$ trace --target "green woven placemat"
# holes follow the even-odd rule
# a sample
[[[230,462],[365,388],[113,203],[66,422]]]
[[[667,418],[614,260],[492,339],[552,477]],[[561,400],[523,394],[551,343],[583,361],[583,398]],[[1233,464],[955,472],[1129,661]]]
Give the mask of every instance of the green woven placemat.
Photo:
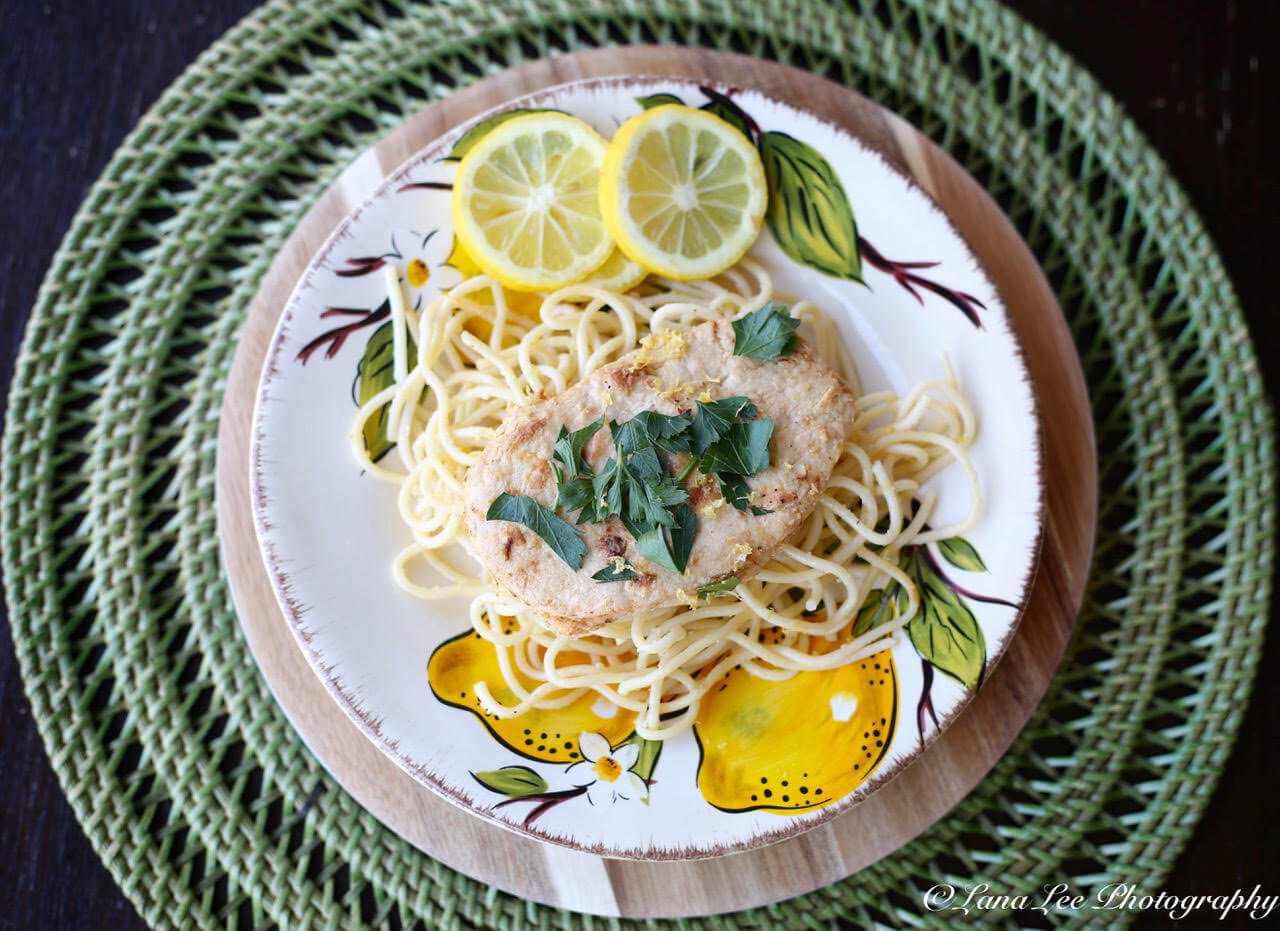
[[[754,0],[458,0],[422,5],[364,0],[276,0],[251,16],[200,58],[150,112],[118,152],[80,210],[38,297],[10,397],[3,470],[4,571],[19,662],[53,765],[93,845],[146,920],[157,927],[362,925],[481,928],[611,926],[615,923],[539,907],[488,889],[427,859],[368,816],[323,771],[277,709],[241,637],[220,564],[214,512],[214,443],[221,393],[245,307],[290,228],[351,158],[407,116],[461,85],[525,60],[598,44],[659,42],[729,48],[806,67],[853,87],[905,115],[960,159],[999,200],[1038,255],[1070,320],[1093,397],[1103,491],[1094,574],[1076,639],[1041,709],[998,767],[948,816],[907,847],[844,882],[768,909],[687,923],[699,927],[812,927],[836,921],[949,928],[956,916],[923,912],[920,892],[945,879],[1017,895],[1060,880],[1085,893],[1105,882],[1136,882],[1156,892],[1212,791],[1247,702],[1265,623],[1272,560],[1274,433],[1242,315],[1216,252],[1184,195],[1120,108],[1053,44],[993,2]],[[1090,915],[1053,914],[1036,920],[1081,925]]]

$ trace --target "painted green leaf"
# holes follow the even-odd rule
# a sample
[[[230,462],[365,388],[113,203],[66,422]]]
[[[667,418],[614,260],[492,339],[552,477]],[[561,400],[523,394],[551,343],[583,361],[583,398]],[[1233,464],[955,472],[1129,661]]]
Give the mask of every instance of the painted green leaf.
[[[492,791],[514,798],[521,798],[547,792],[548,786],[546,780],[527,766],[505,766],[497,771],[484,771],[472,773],[473,777],[484,786]]]
[[[728,97],[704,86],[701,92],[709,98],[709,102],[699,108],[716,116],[738,129],[749,140],[753,140],[753,135],[751,129],[751,122],[743,110]]]
[[[885,589],[878,589],[869,593],[855,620],[852,632],[855,637],[893,619],[906,610],[909,603],[907,592],[898,584],[892,583]]]
[[[968,541],[961,537],[953,537],[938,541],[937,545],[940,553],[950,564],[962,570],[973,572],[988,572],[987,568],[976,549]]]
[[[651,95],[634,98],[636,102],[645,110],[660,106],[672,104],[683,105],[682,99],[675,95],[670,93],[660,93]]]
[[[984,676],[987,654],[984,635],[977,620],[964,601],[923,559],[914,559],[911,572],[918,586],[921,603],[919,612],[906,627],[908,637],[922,658],[972,691],[977,690]]]
[[[766,219],[772,234],[783,250],[795,261],[836,277],[861,281],[861,263],[857,242],[857,230],[852,207],[841,182],[829,162],[813,147],[784,133],[774,131],[761,134],[758,145],[765,170],[769,197]]]
[[[486,135],[498,126],[516,117],[538,112],[560,112],[545,108],[523,108],[505,111],[486,118],[467,131],[455,144],[445,161],[459,161]]]
[[[358,366],[352,393],[357,406],[361,406],[395,383],[393,324],[388,320],[372,333]],[[387,435],[387,418],[389,407],[388,403],[381,406],[376,414],[366,421],[363,430],[363,437],[370,459],[376,462],[396,444]],[[416,357],[417,347],[411,335],[407,337],[407,353],[410,358]]]
[[[649,783],[660,756],[663,744],[657,740],[649,740],[635,734],[626,742],[634,744],[639,748],[639,755],[636,762],[630,769],[644,780]]]

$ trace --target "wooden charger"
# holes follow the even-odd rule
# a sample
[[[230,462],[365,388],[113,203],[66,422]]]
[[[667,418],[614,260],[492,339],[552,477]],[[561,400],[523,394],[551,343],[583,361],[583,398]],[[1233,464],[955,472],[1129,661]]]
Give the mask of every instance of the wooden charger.
[[[800,70],[733,54],[691,48],[633,47],[592,50],[526,64],[485,79],[416,114],[356,160],[303,218],[268,271],[248,314],[227,385],[219,436],[217,478],[219,525],[231,590],[251,649],[285,713],[318,759],[355,799],[404,839],[455,870],[513,894],[561,908],[621,916],[689,916],[743,909],[785,899],[842,879],[892,852],[938,820],[972,788],[1004,753],[1045,693],[1073,629],[1087,580],[1097,507],[1097,466],[1092,420],[1082,370],[1065,320],[1041,271],[1009,220],[970,175],[920,132],[869,100],[841,86]],[[868,799],[834,820],[776,845],[704,861],[612,860],[535,840],[476,818],[413,779],[366,739],[329,695],[294,640],[274,596],[255,540],[249,492],[250,421],[264,357],[278,319],[308,262],[347,213],[368,198],[383,178],[420,148],[461,122],[525,93],[568,81],[610,75],[679,76],[749,86],[824,116],[885,155],[938,202],[979,257],[1009,308],[1035,384],[1044,431],[1047,509],[1042,555],[1026,611],[1007,651],[974,700],[920,758]]]

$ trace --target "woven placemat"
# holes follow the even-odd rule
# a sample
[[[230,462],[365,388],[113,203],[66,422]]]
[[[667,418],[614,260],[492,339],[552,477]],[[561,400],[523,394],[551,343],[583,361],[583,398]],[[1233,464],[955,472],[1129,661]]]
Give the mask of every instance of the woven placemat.
[[[39,294],[14,382],[3,448],[3,564],[19,661],[51,760],[92,843],[146,920],[156,927],[362,925],[486,928],[624,925],[535,906],[486,888],[435,863],[387,831],[331,782],[278,711],[240,635],[220,564],[214,512],[214,452],[221,392],[245,307],[289,229],[352,157],[411,113],[459,86],[523,60],[606,43],[667,43],[729,48],[806,67],[860,90],[914,122],[960,159],[999,200],[1036,252],[1069,316],[1093,397],[1103,492],[1093,580],[1076,638],[1046,702],[1005,759],[954,812],[908,846],[844,882],[770,908],[684,923],[690,927],[810,927],[833,921],[948,928],[955,916],[923,911],[920,893],[937,882],[982,883],[1012,895],[1062,880],[1082,893],[1118,880],[1156,891],[1211,794],[1243,713],[1261,646],[1271,574],[1274,472],[1272,423],[1241,312],[1216,252],[1184,195],[1132,124],[1084,72],[1020,19],[990,2],[760,0],[459,0],[423,5],[363,0],[276,0],[255,13],[200,58],[150,112],[118,152],[80,210]],[[1050,913],[1035,920],[1082,925],[1090,916]]]

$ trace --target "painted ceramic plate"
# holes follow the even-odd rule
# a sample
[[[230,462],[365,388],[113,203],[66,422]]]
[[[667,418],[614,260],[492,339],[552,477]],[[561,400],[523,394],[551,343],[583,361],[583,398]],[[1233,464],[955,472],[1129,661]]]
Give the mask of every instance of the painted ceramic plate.
[[[917,757],[971,698],[1010,640],[1029,589],[1038,555],[1043,495],[1038,422],[1031,383],[1000,296],[941,210],[878,154],[834,125],[753,91],[654,77],[582,81],[539,92],[501,108],[552,107],[576,114],[608,136],[649,97],[662,94],[727,115],[761,146],[805,161],[801,182],[788,190],[836,204],[845,224],[818,255],[804,237],[762,234],[751,253],[771,271],[779,293],[804,295],[837,319],[866,391],[907,388],[941,374],[948,358],[979,419],[979,436],[970,451],[986,495],[980,523],[967,535],[905,555],[928,567],[919,626],[890,650],[840,671],[802,673],[782,684],[742,677],[735,698],[771,712],[749,733],[700,719],[698,729],[659,744],[634,737],[631,718],[603,701],[543,715],[538,725],[486,720],[440,670],[475,669],[478,679],[487,657],[470,630],[466,603],[420,601],[396,587],[390,569],[394,555],[412,541],[397,512],[395,488],[362,474],[347,445],[358,397],[389,357],[390,332],[381,265],[397,265],[419,305],[462,279],[449,262],[453,246],[449,188],[457,163],[447,158],[465,132],[489,116],[459,127],[416,154],[344,221],[310,264],[279,323],[262,377],[255,414],[252,457],[254,506],[260,544],[285,617],[332,696],[380,748],[417,779],[479,816],[550,841],[609,856],[656,858],[708,857],[777,841],[818,824],[866,797]],[[936,523],[959,518],[969,506],[965,478],[953,467],[933,480],[938,492]],[[754,772],[787,772],[789,779],[753,779]],[[802,204],[781,202],[773,208],[805,212]],[[375,429],[366,442],[387,444]]]

